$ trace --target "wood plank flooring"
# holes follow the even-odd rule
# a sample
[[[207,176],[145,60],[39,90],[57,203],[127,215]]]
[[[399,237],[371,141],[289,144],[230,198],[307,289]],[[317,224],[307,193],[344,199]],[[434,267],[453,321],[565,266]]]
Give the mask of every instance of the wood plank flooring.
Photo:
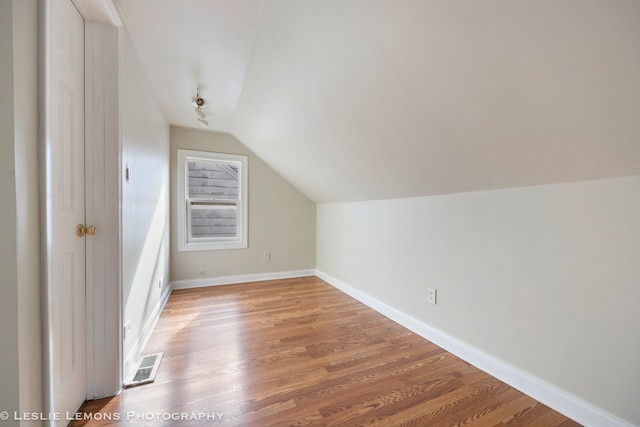
[[[315,277],[302,278],[174,291],[145,349],[145,354],[163,351],[164,355],[155,383],[127,389],[115,397],[87,402],[81,410],[85,421],[75,421],[72,426],[125,425],[318,426],[556,426],[577,426],[572,421],[409,331]]]

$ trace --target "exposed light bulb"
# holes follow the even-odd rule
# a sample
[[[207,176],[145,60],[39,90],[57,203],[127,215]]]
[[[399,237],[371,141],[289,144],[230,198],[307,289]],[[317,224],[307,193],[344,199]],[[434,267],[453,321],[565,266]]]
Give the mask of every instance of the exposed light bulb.
[[[199,86],[196,91],[196,95],[192,99],[192,103],[195,108],[195,114],[196,112],[198,122],[204,127],[208,127],[209,123],[206,119],[206,113],[202,110],[206,105],[206,101],[200,95],[199,90]]]

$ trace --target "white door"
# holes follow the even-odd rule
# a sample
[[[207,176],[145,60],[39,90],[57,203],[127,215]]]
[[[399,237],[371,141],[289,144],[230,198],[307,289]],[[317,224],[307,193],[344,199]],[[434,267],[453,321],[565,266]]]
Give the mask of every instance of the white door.
[[[59,425],[67,425],[66,413],[74,414],[86,398],[86,363],[85,239],[91,236],[79,237],[76,233],[78,224],[85,225],[84,88],[84,21],[70,0],[53,0],[51,8],[50,48],[51,56],[51,91],[50,95],[51,125],[47,145],[48,177],[47,206],[50,222],[47,239],[50,258],[49,297],[49,313],[50,403],[52,412],[60,413]]]

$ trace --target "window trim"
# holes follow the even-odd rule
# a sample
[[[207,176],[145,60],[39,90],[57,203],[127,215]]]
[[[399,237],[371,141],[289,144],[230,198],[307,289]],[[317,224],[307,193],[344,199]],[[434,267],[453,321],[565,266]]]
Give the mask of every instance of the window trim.
[[[222,153],[218,153],[183,149],[177,149],[177,174],[176,178],[177,190],[177,225],[178,251],[222,250],[227,249],[243,249],[248,247],[248,156]],[[189,217],[188,213],[190,206],[188,195],[188,176],[187,161],[192,159],[210,161],[220,161],[238,164],[240,184],[237,205],[237,211],[236,238],[199,238],[195,241],[189,239]]]

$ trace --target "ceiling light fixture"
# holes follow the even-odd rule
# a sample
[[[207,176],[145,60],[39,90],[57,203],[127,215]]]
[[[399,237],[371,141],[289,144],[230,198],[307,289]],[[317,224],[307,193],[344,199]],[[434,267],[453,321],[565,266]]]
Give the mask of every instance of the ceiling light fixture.
[[[202,109],[206,106],[206,101],[200,96],[199,91],[199,86],[196,91],[196,95],[192,99],[192,103],[195,107],[195,112],[197,116],[197,121],[204,127],[208,127],[209,123],[206,119],[206,115]]]

